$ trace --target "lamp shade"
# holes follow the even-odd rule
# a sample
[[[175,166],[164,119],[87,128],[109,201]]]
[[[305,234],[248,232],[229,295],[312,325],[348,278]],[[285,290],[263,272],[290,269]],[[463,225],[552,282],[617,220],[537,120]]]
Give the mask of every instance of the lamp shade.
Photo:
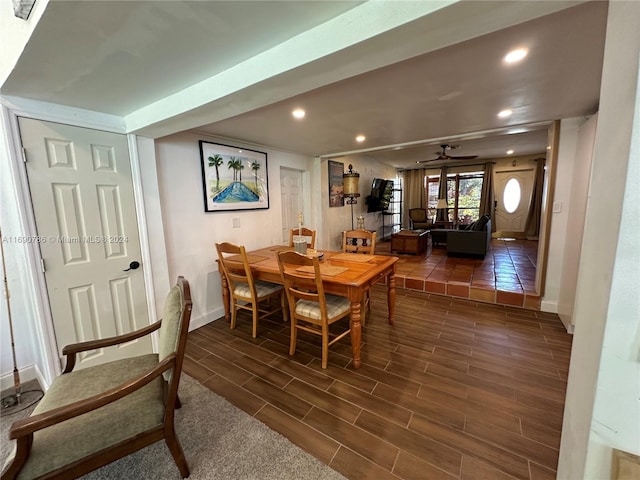
[[[438,199],[436,207],[436,209],[443,209],[448,208],[447,200],[445,199]]]
[[[360,197],[359,188],[359,180],[360,174],[352,171],[352,166],[350,163],[348,172],[343,174],[343,195],[347,196]]]

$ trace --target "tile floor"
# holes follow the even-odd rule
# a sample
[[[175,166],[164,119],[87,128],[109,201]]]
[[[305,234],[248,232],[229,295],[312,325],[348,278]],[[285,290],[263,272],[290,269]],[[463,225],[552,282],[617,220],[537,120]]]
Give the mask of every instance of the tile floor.
[[[404,288],[496,304],[520,307],[535,310],[540,310],[540,296],[536,293],[535,282],[538,242],[527,240],[505,240],[493,239],[489,250],[484,259],[455,257],[447,257],[446,246],[432,246],[430,240],[427,252],[421,255],[397,254],[399,258],[396,270],[396,286]],[[376,253],[389,254],[390,242],[384,241],[376,244]]]

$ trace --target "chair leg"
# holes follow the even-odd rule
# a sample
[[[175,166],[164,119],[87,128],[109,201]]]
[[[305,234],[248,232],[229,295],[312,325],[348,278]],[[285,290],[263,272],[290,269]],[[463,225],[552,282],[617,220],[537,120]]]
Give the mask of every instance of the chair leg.
[[[235,329],[236,327],[237,313],[237,309],[235,301],[235,299],[232,299],[231,304],[232,308],[231,315],[230,329]]]
[[[288,322],[288,303],[284,289],[281,295],[281,300],[280,298],[284,322]]]
[[[256,302],[252,304],[252,311],[253,315],[252,316],[253,320],[252,333],[253,338],[257,338],[257,333],[259,314],[258,307],[259,309],[259,303],[257,299]]]
[[[189,477],[190,473],[188,465],[185,458],[184,453],[180,444],[175,434],[174,428],[171,428],[170,434],[165,436],[165,441],[171,453],[183,479]]]
[[[290,346],[289,355],[293,356],[294,355],[296,350],[297,332],[297,328],[296,324],[297,324],[296,318],[292,315],[291,316],[291,323]]]
[[[321,358],[322,365],[322,369],[326,369],[328,362],[328,346],[329,348],[328,326],[323,324],[322,329],[322,360]]]

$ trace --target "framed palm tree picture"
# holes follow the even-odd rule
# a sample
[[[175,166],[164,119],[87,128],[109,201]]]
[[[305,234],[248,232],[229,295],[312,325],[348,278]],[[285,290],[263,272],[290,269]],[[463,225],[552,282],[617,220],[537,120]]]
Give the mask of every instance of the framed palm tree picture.
[[[267,161],[267,153],[233,146],[209,142],[200,140],[200,148],[205,212],[241,210],[269,209],[269,204]]]

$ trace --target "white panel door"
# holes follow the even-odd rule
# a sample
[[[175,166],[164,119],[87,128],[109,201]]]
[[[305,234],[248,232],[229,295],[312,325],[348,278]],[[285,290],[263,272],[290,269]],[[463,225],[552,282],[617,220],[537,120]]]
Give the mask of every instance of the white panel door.
[[[127,138],[123,135],[29,119],[19,118],[21,136],[27,159],[26,167],[41,253],[45,267],[45,278],[59,355],[65,345],[127,333],[149,324],[147,305],[142,268],[131,268],[141,257]],[[77,369],[128,356],[151,352],[151,340],[147,337],[119,347],[89,351],[79,356]]]
[[[526,222],[531,202],[535,172],[532,168],[527,170],[495,171],[495,195],[496,207],[495,211],[496,227],[496,231],[504,231],[517,233],[524,232],[526,227]],[[505,199],[505,191],[519,192],[519,199],[516,203],[512,196],[512,204],[509,206],[509,199]]]
[[[281,197],[282,219],[282,243],[288,245],[289,241],[289,230],[298,226],[298,213],[303,211],[302,184],[302,171],[282,167],[280,171]]]

